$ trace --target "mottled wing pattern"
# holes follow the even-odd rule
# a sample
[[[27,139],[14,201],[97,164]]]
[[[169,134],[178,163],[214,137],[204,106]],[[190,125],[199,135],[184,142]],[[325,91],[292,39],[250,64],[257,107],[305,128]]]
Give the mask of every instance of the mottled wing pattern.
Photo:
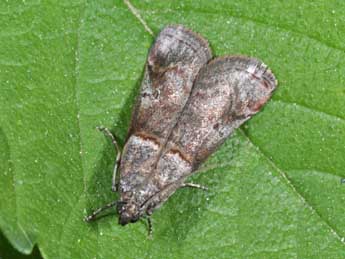
[[[187,176],[193,173],[202,162],[219,147],[234,130],[260,110],[270,97],[277,84],[274,76],[262,62],[253,58],[234,56],[217,58],[209,62],[211,51],[206,40],[197,34],[179,25],[165,27],[158,36],[149,53],[139,96],[133,112],[131,125],[126,143],[122,153],[120,168],[121,175],[119,184],[120,198],[119,202],[113,202],[97,210],[85,219],[89,221],[105,209],[116,204],[119,214],[119,223],[123,225],[139,220],[143,215],[151,215],[154,210],[164,203],[177,189],[181,187]]]
[[[207,41],[197,34],[179,25],[175,26],[167,26],[161,31],[152,47],[151,47],[146,66],[143,80],[135,109],[133,115],[130,133],[143,132],[150,134],[162,140],[168,137],[189,97],[195,79],[201,67],[208,62],[212,55],[209,47]]]
[[[120,166],[121,176],[120,186],[121,190],[124,194],[122,198],[126,200],[126,192],[135,191],[139,194],[140,185],[144,184],[144,179],[153,172],[159,157],[161,149],[163,148],[178,118],[190,95],[193,84],[199,71],[208,61],[211,57],[211,51],[206,40],[197,34],[179,25],[174,26],[167,26],[159,34],[150,50],[142,84],[139,96],[132,117],[131,127],[129,131],[129,137],[124,148]],[[153,191],[157,189],[153,186],[148,186],[144,187]],[[141,199],[146,199],[145,195],[140,195]]]
[[[228,56],[226,57],[216,58],[202,68],[196,80],[190,97],[177,123],[170,136],[164,152],[159,160],[157,174],[160,174],[160,181],[166,184],[170,184],[185,177],[197,168],[199,164],[203,161],[216,149],[222,144],[231,133],[243,123],[260,110],[270,97],[277,84],[275,77],[267,67],[260,61],[253,58],[238,56]],[[176,170],[169,170],[169,167],[176,165]]]

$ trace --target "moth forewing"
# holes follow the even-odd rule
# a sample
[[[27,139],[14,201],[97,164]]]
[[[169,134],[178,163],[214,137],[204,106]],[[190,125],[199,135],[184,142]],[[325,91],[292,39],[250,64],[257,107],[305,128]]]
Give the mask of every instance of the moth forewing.
[[[155,175],[158,182],[164,184],[159,188],[163,189],[169,186],[170,195],[175,191],[169,185],[179,187],[190,174],[229,137],[232,132],[252,116],[259,111],[263,104],[267,102],[276,86],[276,81],[274,76],[263,63],[253,58],[238,56],[229,56],[215,59],[201,69],[195,83],[190,97],[179,119],[170,136],[167,144],[158,162],[157,169]]]
[[[277,84],[274,76],[268,68],[260,61],[256,59],[242,56],[228,56],[224,57],[216,58],[202,68],[196,80],[193,90],[184,110],[171,134],[167,147],[178,150],[185,157],[189,158],[193,168],[203,161],[239,126],[260,110],[270,97]]]
[[[139,94],[132,117],[131,126],[129,132],[130,135],[140,132],[151,135],[160,140],[167,140],[168,137],[189,97],[194,81],[201,67],[211,59],[212,55],[207,41],[199,35],[180,25],[171,25],[164,28],[159,34],[150,50],[145,68],[144,76]]]

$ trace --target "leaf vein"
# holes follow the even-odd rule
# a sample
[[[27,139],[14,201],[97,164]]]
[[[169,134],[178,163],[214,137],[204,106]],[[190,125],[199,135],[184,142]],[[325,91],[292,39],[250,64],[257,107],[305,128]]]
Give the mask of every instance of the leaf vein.
[[[139,21],[143,26],[145,30],[146,31],[152,36],[154,36],[154,34],[150,27],[149,27],[145,21],[141,16],[137,9],[131,4],[129,0],[124,0],[124,2],[127,6],[129,10]]]
[[[198,9],[194,9],[195,12],[219,16],[219,14],[223,15],[224,16],[229,16],[236,19],[240,19],[246,21],[252,22],[255,24],[263,25],[267,27],[273,28],[277,30],[278,29],[282,31],[285,31],[293,33],[302,37],[308,38],[324,45],[329,48],[337,50],[343,52],[345,51],[343,48],[333,45],[332,44],[321,39],[311,35],[305,34],[287,26],[275,24],[273,25],[263,21],[242,15],[236,15],[232,13],[225,13],[221,10],[217,10],[216,12],[212,11],[207,11]],[[168,11],[176,13],[186,12],[190,13],[190,10],[189,12],[181,9],[177,10],[173,9],[165,9]],[[158,10],[161,12],[162,14],[162,10]]]
[[[271,101],[275,102],[276,103],[286,104],[287,105],[299,107],[302,109],[319,113],[321,115],[326,116],[331,118],[329,119],[338,120],[336,121],[342,120],[340,121],[345,121],[345,118],[341,117],[340,116],[331,114],[321,110],[319,110],[313,107],[310,107],[306,105],[299,103],[292,102],[286,101],[279,99],[272,99]]]
[[[79,194],[78,201],[79,201],[84,192],[86,194],[86,178],[83,161],[83,147],[81,131],[80,118],[80,102],[78,94],[79,81],[80,67],[80,51],[81,47],[80,45],[81,29],[83,25],[84,17],[86,13],[86,8],[84,4],[80,12],[79,22],[78,27],[76,31],[76,49],[74,59],[74,82],[72,90],[73,91],[73,95],[75,102],[77,122],[77,127],[79,139],[79,158],[80,166],[83,176],[84,190]],[[73,207],[71,207],[64,223],[61,230],[60,235],[60,244],[64,235],[65,229],[70,218],[74,210]],[[61,257],[62,250],[60,245],[59,252],[59,256]]]

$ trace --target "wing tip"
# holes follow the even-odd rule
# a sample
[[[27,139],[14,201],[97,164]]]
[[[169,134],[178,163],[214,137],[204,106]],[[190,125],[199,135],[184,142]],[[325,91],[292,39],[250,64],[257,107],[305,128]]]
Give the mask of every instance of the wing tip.
[[[200,48],[201,46],[204,50],[208,59],[211,59],[212,57],[212,51],[210,47],[210,45],[207,39],[205,38],[200,34],[188,28],[183,25],[179,24],[168,24],[162,28],[160,33],[168,32],[170,30],[175,30],[180,31],[190,36],[195,40],[200,43]]]
[[[255,77],[262,78],[268,83],[269,83],[272,89],[272,91],[277,87],[278,83],[278,81],[275,76],[271,69],[264,63],[260,60],[256,58],[248,56],[242,55],[225,55],[227,56],[222,56],[213,58],[213,59],[208,62],[208,65],[213,65],[211,64],[220,62],[224,63],[226,62],[233,61],[230,63],[236,64],[241,68],[246,68],[246,70],[250,73],[252,73]]]

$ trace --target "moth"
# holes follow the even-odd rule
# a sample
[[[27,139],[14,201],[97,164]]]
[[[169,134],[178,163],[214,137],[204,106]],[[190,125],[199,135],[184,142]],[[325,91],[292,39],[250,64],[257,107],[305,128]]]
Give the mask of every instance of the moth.
[[[99,213],[108,208],[116,206],[119,216],[119,224],[124,225],[135,222],[145,216],[148,220],[150,234],[152,228],[150,217],[155,209],[159,208],[164,202],[180,188],[187,187],[207,188],[186,181],[211,154],[230,136],[233,131],[259,111],[264,104],[268,101],[277,85],[275,77],[265,64],[254,58],[242,56],[225,56],[212,58],[212,53],[208,43],[202,36],[180,25],[168,25],[160,32],[149,52],[141,87],[133,112],[127,139],[122,152],[113,136],[107,128],[99,128],[110,136],[117,150],[117,155],[112,182],[112,190],[116,192],[117,186],[121,199],[112,202],[97,210],[85,218],[88,221],[94,220]],[[116,175],[119,168],[120,174],[120,181],[116,182]]]

